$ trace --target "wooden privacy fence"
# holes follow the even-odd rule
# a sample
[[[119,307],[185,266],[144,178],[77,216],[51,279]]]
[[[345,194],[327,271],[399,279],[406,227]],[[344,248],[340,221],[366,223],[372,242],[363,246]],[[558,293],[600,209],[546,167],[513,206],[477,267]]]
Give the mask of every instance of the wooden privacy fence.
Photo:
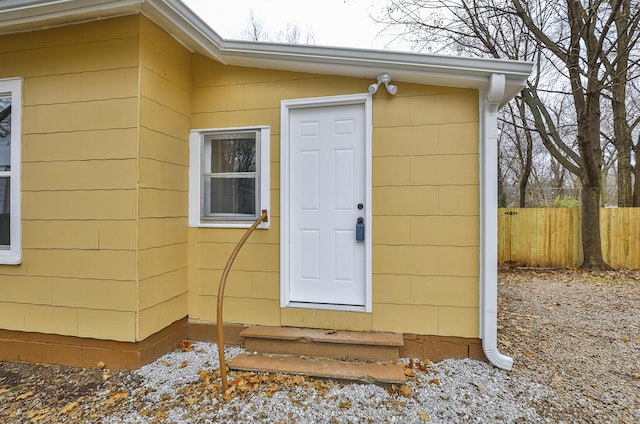
[[[498,260],[500,266],[563,267],[579,266],[583,259],[581,240],[581,222],[580,209],[574,208],[500,208],[498,218]],[[640,208],[601,208],[600,213],[600,226],[604,259],[615,268],[640,269]]]

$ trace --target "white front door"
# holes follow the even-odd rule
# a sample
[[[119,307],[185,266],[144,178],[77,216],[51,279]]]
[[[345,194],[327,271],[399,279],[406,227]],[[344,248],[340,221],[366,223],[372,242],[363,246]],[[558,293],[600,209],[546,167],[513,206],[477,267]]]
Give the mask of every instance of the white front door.
[[[288,301],[296,306],[309,307],[345,307],[366,308],[369,286],[367,256],[370,250],[369,211],[367,181],[368,154],[367,142],[368,136],[365,102],[347,104],[313,105],[288,109],[288,154],[282,156],[288,158],[288,181],[284,181],[289,200],[281,206],[288,210],[283,214],[289,222],[282,222],[289,227],[283,234],[287,234],[288,260]],[[356,228],[359,218],[364,226],[364,239],[358,240]]]

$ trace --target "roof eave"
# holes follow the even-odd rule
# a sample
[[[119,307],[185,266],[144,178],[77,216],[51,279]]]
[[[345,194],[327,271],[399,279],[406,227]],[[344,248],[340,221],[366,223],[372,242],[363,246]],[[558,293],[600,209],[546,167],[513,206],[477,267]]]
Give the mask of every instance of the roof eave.
[[[232,65],[301,72],[338,75],[374,79],[381,73],[389,73],[394,81],[481,89],[487,87],[490,76],[497,73],[505,75],[506,85],[502,103],[506,102],[521,90],[532,69],[532,63],[488,59],[348,48],[297,45],[229,40],[223,38],[212,29],[198,16],[179,0],[9,0],[0,7],[0,33],[26,31],[140,12],[162,27],[189,49],[226,64]]]
[[[394,81],[481,89],[488,87],[488,80],[492,74],[504,74],[506,81],[505,95],[510,99],[523,88],[524,84],[532,69],[532,63],[451,56],[408,53],[389,51],[313,46],[308,46],[225,40],[221,50],[221,56],[225,63],[232,65],[288,70],[303,72],[340,75],[374,79],[381,73],[389,73]]]

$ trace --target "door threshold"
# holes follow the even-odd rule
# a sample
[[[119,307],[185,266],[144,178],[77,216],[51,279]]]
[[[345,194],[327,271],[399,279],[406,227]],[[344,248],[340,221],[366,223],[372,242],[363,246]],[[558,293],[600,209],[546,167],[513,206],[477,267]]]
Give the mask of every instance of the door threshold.
[[[301,302],[289,302],[283,307],[288,308],[313,309],[328,310],[340,311],[355,312],[367,312],[365,305],[351,305],[329,304],[323,303]]]

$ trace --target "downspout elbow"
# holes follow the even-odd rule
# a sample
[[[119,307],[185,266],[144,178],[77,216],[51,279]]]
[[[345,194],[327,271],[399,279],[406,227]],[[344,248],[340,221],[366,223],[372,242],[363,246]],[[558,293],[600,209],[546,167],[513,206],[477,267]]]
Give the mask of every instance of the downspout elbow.
[[[488,343],[483,338],[483,351],[489,362],[498,368],[508,371],[512,369],[513,363],[513,359],[510,357],[499,352],[496,343]]]

